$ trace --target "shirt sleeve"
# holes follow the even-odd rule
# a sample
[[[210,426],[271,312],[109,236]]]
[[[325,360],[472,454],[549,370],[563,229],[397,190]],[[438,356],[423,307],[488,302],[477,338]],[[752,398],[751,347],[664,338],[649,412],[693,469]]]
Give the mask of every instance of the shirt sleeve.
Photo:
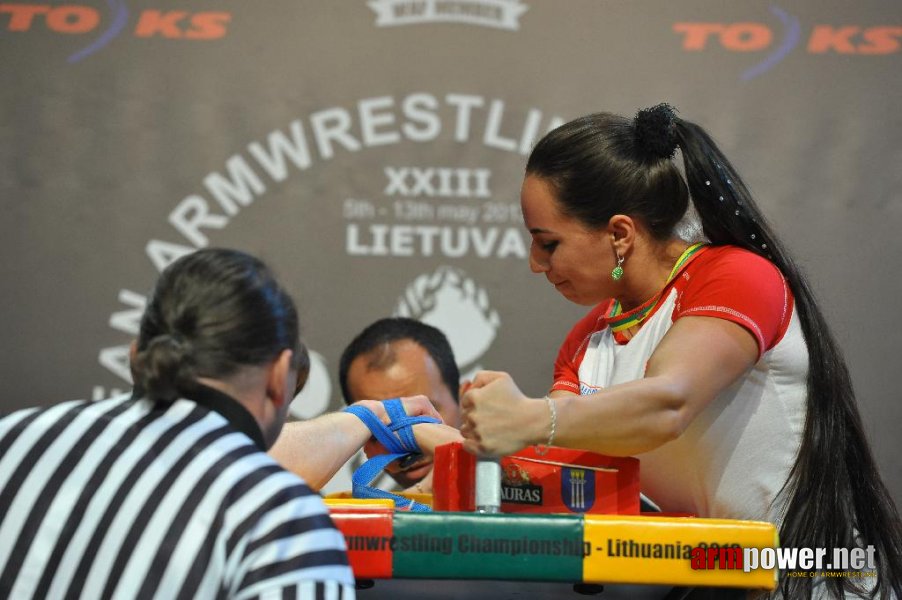
[[[759,357],[778,343],[788,325],[793,306],[792,294],[781,273],[773,263],[751,252],[735,248],[726,248],[721,252],[714,254],[698,269],[688,270],[684,275],[688,280],[673,314],[673,320],[687,316],[707,316],[725,319],[734,322],[747,329],[756,339],[759,349]]]
[[[242,525],[243,534],[234,549],[241,555],[232,576],[232,596],[237,600],[247,600],[258,598],[307,597],[345,599],[354,597],[354,578],[348,563],[344,538],[334,525],[320,497],[312,492],[293,475],[285,473],[283,477],[272,476],[270,485],[286,485],[265,501],[258,510],[247,518]],[[322,591],[323,595],[309,595],[309,590]]]
[[[337,600],[356,600],[356,592],[354,586],[331,580],[325,581],[305,581],[288,585],[264,589],[247,596],[239,597],[235,600],[287,600],[310,599]]]
[[[580,394],[579,371],[579,366],[585,353],[589,340],[593,333],[606,327],[605,315],[610,303],[603,303],[597,306],[578,322],[570,331],[560,348],[554,366],[554,381],[551,387],[551,391],[567,391],[576,394]]]

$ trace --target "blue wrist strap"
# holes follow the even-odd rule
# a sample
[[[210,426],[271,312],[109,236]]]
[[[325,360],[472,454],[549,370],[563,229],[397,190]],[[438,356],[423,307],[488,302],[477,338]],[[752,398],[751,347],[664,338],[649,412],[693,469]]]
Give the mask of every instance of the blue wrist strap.
[[[344,411],[355,415],[367,426],[379,443],[385,447],[388,453],[371,458],[358,468],[352,476],[352,493],[355,498],[381,498],[394,500],[396,508],[416,512],[427,512],[431,510],[428,506],[405,497],[372,487],[371,483],[389,463],[395,460],[421,453],[411,429],[412,425],[420,423],[441,423],[437,418],[423,416],[411,417],[406,415],[400,399],[396,398],[382,402],[390,419],[390,424],[386,426],[371,410],[359,405],[348,406]]]

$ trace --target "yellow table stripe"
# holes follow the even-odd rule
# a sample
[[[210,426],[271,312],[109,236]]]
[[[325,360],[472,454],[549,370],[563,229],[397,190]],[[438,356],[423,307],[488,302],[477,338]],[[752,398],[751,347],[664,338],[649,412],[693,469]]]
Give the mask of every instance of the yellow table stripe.
[[[597,515],[585,515],[584,537],[591,547],[591,552],[583,561],[583,581],[594,583],[632,583],[715,586],[772,589],[776,586],[777,571],[760,569],[751,571],[719,569],[692,570],[690,557],[692,549],[701,545],[724,547],[732,546],[764,548],[777,546],[777,533],[773,524],[765,522],[664,517],[632,517]]]

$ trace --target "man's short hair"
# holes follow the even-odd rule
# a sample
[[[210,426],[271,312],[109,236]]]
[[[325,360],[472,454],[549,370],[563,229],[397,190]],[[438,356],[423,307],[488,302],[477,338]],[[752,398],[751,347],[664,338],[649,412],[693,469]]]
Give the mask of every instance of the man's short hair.
[[[339,365],[339,380],[344,400],[348,405],[355,401],[350,392],[348,381],[348,374],[352,361],[359,356],[380,351],[372,357],[369,367],[381,370],[388,368],[396,362],[396,356],[391,344],[398,341],[411,340],[423,348],[431,357],[439,369],[442,379],[455,401],[459,402],[460,373],[450,344],[447,338],[439,329],[417,320],[403,317],[393,317],[378,320],[367,327],[352,340],[342,353]]]

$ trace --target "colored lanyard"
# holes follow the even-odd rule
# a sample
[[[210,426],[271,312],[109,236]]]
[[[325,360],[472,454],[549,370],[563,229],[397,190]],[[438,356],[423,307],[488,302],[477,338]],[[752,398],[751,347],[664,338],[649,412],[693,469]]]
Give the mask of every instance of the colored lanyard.
[[[608,317],[608,324],[613,332],[620,332],[640,324],[646,318],[650,315],[662,296],[665,289],[684,265],[700,250],[706,245],[702,243],[697,243],[689,247],[682,253],[671,271],[665,284],[656,296],[644,306],[631,313],[622,314],[622,307],[619,301],[615,300],[613,307]]]

